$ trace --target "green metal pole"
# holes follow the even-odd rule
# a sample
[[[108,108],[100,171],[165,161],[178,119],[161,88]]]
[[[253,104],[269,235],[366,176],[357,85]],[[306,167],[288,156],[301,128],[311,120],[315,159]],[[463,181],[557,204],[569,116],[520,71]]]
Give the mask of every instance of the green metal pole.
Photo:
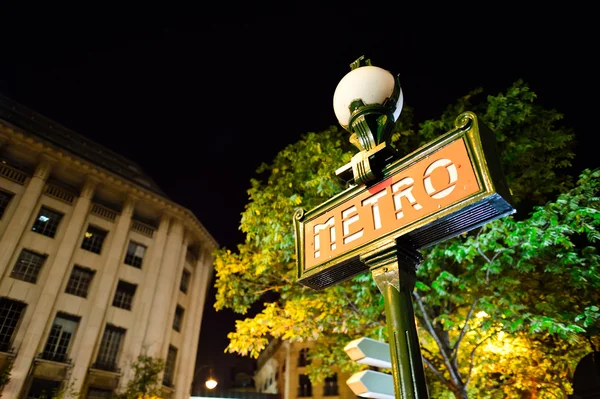
[[[408,258],[396,252],[399,248],[393,250],[370,262],[372,274],[377,285],[384,297],[385,310],[388,328],[389,342],[395,393],[396,398],[407,399],[429,399],[413,310],[412,297],[415,281],[415,270],[419,257]],[[407,258],[413,260],[407,262]]]

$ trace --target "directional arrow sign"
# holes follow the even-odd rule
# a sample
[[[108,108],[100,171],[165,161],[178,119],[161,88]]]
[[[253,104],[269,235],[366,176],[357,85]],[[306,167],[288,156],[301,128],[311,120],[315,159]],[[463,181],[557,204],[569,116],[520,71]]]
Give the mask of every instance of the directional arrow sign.
[[[368,370],[360,372],[353,375],[347,380],[347,384],[355,395],[366,398],[383,399],[395,399],[393,379],[391,375],[379,372]]]
[[[389,345],[387,343],[364,337],[352,341],[345,346],[344,350],[351,359],[359,363],[382,368],[391,368],[390,353]]]

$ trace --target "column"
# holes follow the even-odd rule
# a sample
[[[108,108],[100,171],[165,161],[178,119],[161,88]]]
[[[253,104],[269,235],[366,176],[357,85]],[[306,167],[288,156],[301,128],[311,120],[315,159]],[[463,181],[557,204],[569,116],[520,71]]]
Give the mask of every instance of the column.
[[[144,279],[140,289],[140,296],[136,301],[136,305],[134,326],[132,330],[128,332],[125,339],[127,343],[128,351],[132,356],[132,362],[141,354],[145,354],[146,350],[143,346],[145,332],[149,317],[152,310],[152,303],[154,296],[165,247],[166,240],[171,218],[165,211],[161,216],[161,220],[157,231],[147,254],[147,261],[142,265],[144,274]],[[120,379],[120,385],[122,389],[130,378],[131,370],[131,364],[127,363],[122,365],[123,378]]]
[[[284,362],[285,366],[285,376],[283,377],[285,382],[284,391],[284,398],[291,398],[292,374],[292,358],[291,353],[292,347],[292,343],[288,341],[284,341],[283,343],[286,347],[285,358]]]
[[[40,160],[32,177],[31,177],[15,211],[7,226],[0,242],[0,277],[2,276],[25,229],[30,219],[51,171],[54,160],[45,154],[41,154]]]
[[[170,342],[170,338],[173,331],[173,321],[177,304],[178,304],[179,290],[180,283],[186,259],[189,242],[190,232],[185,230],[183,242],[181,248],[174,279],[173,280],[172,295],[168,312],[167,322],[163,333],[164,340],[160,354],[161,358],[166,359]],[[189,309],[184,309],[184,323],[189,316],[187,313]],[[178,349],[178,357],[181,356],[181,351]],[[182,328],[179,334],[183,334],[184,329]]]
[[[80,391],[84,383],[93,352],[103,326],[105,315],[111,296],[119,266],[121,262],[121,256],[124,252],[135,204],[135,199],[132,197],[128,197],[124,204],[120,215],[114,230],[106,262],[103,268],[97,290],[86,322],[82,324],[79,330],[83,335],[81,343],[81,350],[79,350],[74,360],[74,367],[70,379],[74,384],[73,388],[77,391]]]
[[[201,326],[205,301],[212,272],[212,259],[210,255],[206,254],[201,256],[195,267],[193,289],[190,293],[191,297],[195,299],[195,311],[190,318],[191,326],[186,326],[186,332],[184,336],[184,342],[189,339],[189,346],[185,344],[183,346],[187,355],[187,360],[185,364],[183,359],[181,359],[179,374],[183,376],[184,381],[178,382],[176,386],[176,399],[189,398],[189,390],[192,383],[198,346],[200,336]]]
[[[175,382],[175,399],[187,399],[189,396],[190,383],[194,373],[194,367],[193,363],[195,360],[197,351],[193,349],[194,335],[199,336],[200,332],[194,330],[194,326],[199,304],[201,300],[200,293],[205,273],[205,268],[201,268],[200,259],[203,257],[199,257],[199,261],[194,265],[193,278],[188,291],[189,300],[188,305],[189,309],[186,309],[186,313],[184,327],[182,331],[182,341],[181,346],[183,349],[180,353],[178,361],[179,366]]]
[[[47,324],[52,315],[54,306],[77,243],[81,235],[91,202],[96,183],[95,179],[88,178],[85,183],[80,195],[76,202],[65,232],[55,257],[51,264],[44,267],[49,267],[49,274],[43,287],[39,299],[36,304],[31,322],[26,331],[17,356],[14,362],[10,381],[4,389],[3,393],[8,397],[17,397],[22,388],[33,360],[37,354]]]
[[[147,350],[147,355],[154,357],[160,356],[160,352],[164,338],[164,327],[168,320],[170,301],[173,291],[173,281],[177,268],[181,246],[183,239],[183,226],[182,221],[177,218],[173,218],[168,235],[165,249],[157,283],[152,302],[152,309],[145,332],[144,345]]]

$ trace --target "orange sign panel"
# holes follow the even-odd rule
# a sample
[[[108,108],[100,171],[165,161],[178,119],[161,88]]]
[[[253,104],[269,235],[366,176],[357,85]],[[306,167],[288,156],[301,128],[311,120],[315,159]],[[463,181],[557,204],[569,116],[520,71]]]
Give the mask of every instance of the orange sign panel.
[[[344,202],[330,209],[306,223],[304,231],[305,255],[305,271],[319,265],[362,245],[369,243],[434,213],[445,209],[472,195],[480,190],[472,164],[463,138],[453,142]]]

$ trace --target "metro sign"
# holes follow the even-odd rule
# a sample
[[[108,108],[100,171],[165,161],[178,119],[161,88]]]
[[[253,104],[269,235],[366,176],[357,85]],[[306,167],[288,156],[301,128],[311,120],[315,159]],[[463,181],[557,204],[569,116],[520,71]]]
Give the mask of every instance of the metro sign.
[[[514,212],[509,202],[510,195],[501,172],[493,133],[483,125],[479,125],[475,114],[469,112],[459,115],[454,129],[416,151],[384,168],[381,179],[369,186],[353,186],[309,212],[298,211],[295,216],[296,242],[299,282],[314,289],[322,289],[370,269],[366,262],[395,245],[418,249],[432,245]]]

